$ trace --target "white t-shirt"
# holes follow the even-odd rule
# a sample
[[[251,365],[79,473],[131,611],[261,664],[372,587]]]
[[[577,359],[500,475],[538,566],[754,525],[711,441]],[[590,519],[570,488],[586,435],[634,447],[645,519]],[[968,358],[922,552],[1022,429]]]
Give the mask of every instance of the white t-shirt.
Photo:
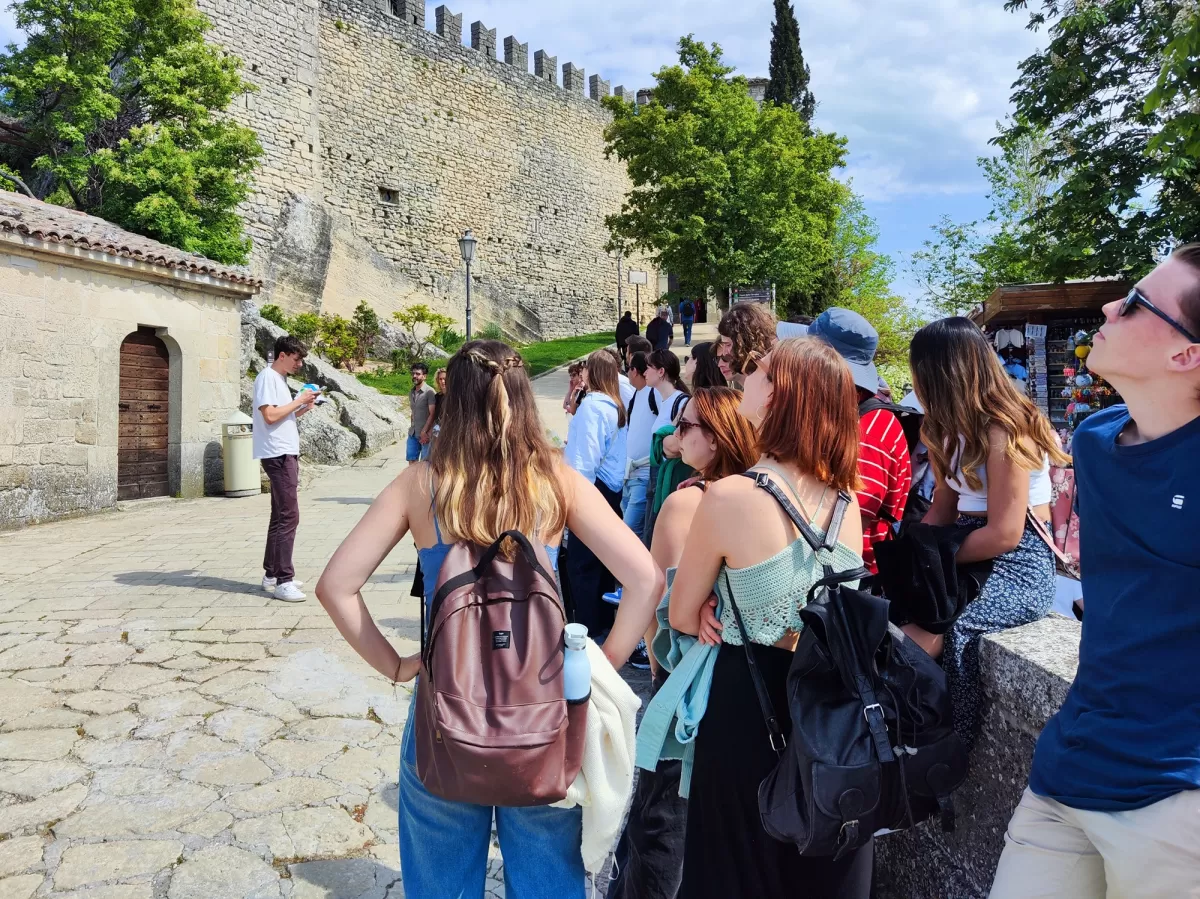
[[[687,395],[677,390],[667,400],[659,393],[656,400],[659,411],[651,432],[652,435],[662,428],[674,424],[676,415],[682,411],[688,399]]]
[[[297,419],[293,412],[273,425],[268,425],[260,410],[264,406],[283,406],[292,402],[293,398],[284,377],[269,366],[257,375],[254,386],[253,403],[253,455],[256,460],[287,455],[299,455],[300,447]]]
[[[623,374],[618,374],[619,386],[619,393],[623,405],[627,408],[629,402],[633,397],[635,393],[635,389],[629,380],[627,376]]]
[[[650,399],[653,389],[647,386],[637,390],[633,403],[633,410],[628,422],[627,453],[629,459],[635,461],[649,457],[651,445],[651,439],[656,416],[650,405]]]

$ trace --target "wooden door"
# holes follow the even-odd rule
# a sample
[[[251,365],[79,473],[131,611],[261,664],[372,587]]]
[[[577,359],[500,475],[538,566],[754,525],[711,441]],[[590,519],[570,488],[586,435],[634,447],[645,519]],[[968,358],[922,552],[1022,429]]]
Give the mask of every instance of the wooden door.
[[[141,328],[123,341],[120,354],[118,470],[118,500],[129,500],[168,495],[169,385],[169,358],[166,346],[149,328]]]

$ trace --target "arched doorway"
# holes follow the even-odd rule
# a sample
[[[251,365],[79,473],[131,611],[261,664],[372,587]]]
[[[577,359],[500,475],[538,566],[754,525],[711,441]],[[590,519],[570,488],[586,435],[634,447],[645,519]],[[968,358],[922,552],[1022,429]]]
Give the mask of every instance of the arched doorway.
[[[170,369],[168,349],[152,328],[141,327],[127,336],[121,345],[119,381],[118,482],[118,501],[169,495],[168,465],[170,421],[169,416]]]

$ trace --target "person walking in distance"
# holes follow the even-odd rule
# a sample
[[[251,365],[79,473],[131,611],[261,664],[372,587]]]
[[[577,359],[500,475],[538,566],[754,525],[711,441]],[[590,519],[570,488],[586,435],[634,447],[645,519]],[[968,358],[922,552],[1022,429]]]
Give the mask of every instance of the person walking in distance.
[[[911,461],[904,429],[896,415],[875,399],[880,379],[874,361],[878,343],[878,333],[864,317],[850,310],[833,307],[825,311],[809,325],[808,336],[818,338],[829,344],[847,361],[854,379],[859,407],[860,444],[858,465],[861,486],[857,493],[864,529],[863,554],[864,564],[877,575],[873,543],[888,539],[889,529],[903,518],[912,478]]]
[[[691,338],[696,312],[696,308],[694,302],[690,299],[684,298],[679,305],[679,317],[682,327],[684,335],[685,346],[691,347]]]
[[[485,547],[512,529],[543,545],[550,564],[555,566],[564,525],[573,539],[585,543],[624,584],[624,597],[602,651],[610,664],[619,670],[647,628],[664,585],[648,551],[622,523],[593,485],[568,467],[547,440],[522,358],[510,347],[498,341],[470,341],[448,361],[448,387],[437,451],[430,461],[409,465],[386,487],[332,557],[315,593],[346,641],[374,669],[395,684],[412,681],[420,669],[420,655],[401,657],[373,620],[360,591],[398,542],[411,532],[427,575],[425,597],[432,608],[439,572],[456,542]],[[398,789],[400,858],[407,899],[482,899],[495,819],[508,896],[585,899],[586,875],[582,853],[583,809],[545,806],[497,807],[445,799],[427,789],[418,775],[415,717],[426,682],[418,681],[403,734]],[[517,686],[504,682],[495,685],[505,695]]]
[[[426,429],[432,407],[436,401],[436,392],[427,382],[428,367],[425,363],[417,362],[410,368],[413,386],[409,393],[410,421],[406,450],[406,461],[411,463],[429,458],[430,435]]]
[[[297,420],[313,409],[319,394],[304,390],[293,400],[285,379],[299,371],[308,352],[303,343],[293,337],[284,335],[275,341],[273,362],[256,376],[254,385],[253,434],[253,456],[259,460],[270,481],[271,489],[271,513],[264,556],[262,588],[280,601],[299,602],[306,598],[295,578],[293,549],[299,522],[298,490],[300,441]]]
[[[615,339],[617,350],[624,361],[625,354],[625,349],[628,338],[639,335],[639,324],[633,319],[631,311],[626,310],[620,319],[616,328]]]
[[[723,315],[718,325],[717,360],[722,374],[730,386],[741,389],[746,379],[756,368],[759,360],[769,352],[776,342],[776,321],[770,311],[762,304],[745,302],[735,305]]]
[[[1028,787],[1010,821],[991,899],[1180,899],[1200,895],[1200,679],[1195,671],[1200,639],[1200,487],[1194,468],[1200,453],[1200,243],[1182,247],[1140,281],[1126,299],[1109,303],[1086,364],[1118,390],[1125,403],[1094,413],[1077,427],[1072,445],[1080,520],[1080,559],[1085,607],[1077,675],[1061,708],[1045,726],[1036,746]]]
[[[669,307],[664,305],[659,307],[656,317],[647,325],[645,335],[650,342],[654,350],[668,350],[673,343],[674,335],[673,328],[669,320]]]

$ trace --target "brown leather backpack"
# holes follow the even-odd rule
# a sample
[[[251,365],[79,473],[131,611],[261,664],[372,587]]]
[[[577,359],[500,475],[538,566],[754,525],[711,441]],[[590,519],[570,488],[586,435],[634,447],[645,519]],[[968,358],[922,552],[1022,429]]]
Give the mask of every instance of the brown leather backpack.
[[[564,697],[563,671],[565,611],[547,554],[518,531],[507,531],[488,548],[462,543],[452,546],[437,577],[437,587],[427,620],[422,607],[422,658],[415,723],[417,773],[427,790],[443,798],[473,804],[516,807],[542,805],[562,800],[581,769],[588,701],[568,704]],[[506,538],[515,542],[518,551],[510,561],[499,553]]]

